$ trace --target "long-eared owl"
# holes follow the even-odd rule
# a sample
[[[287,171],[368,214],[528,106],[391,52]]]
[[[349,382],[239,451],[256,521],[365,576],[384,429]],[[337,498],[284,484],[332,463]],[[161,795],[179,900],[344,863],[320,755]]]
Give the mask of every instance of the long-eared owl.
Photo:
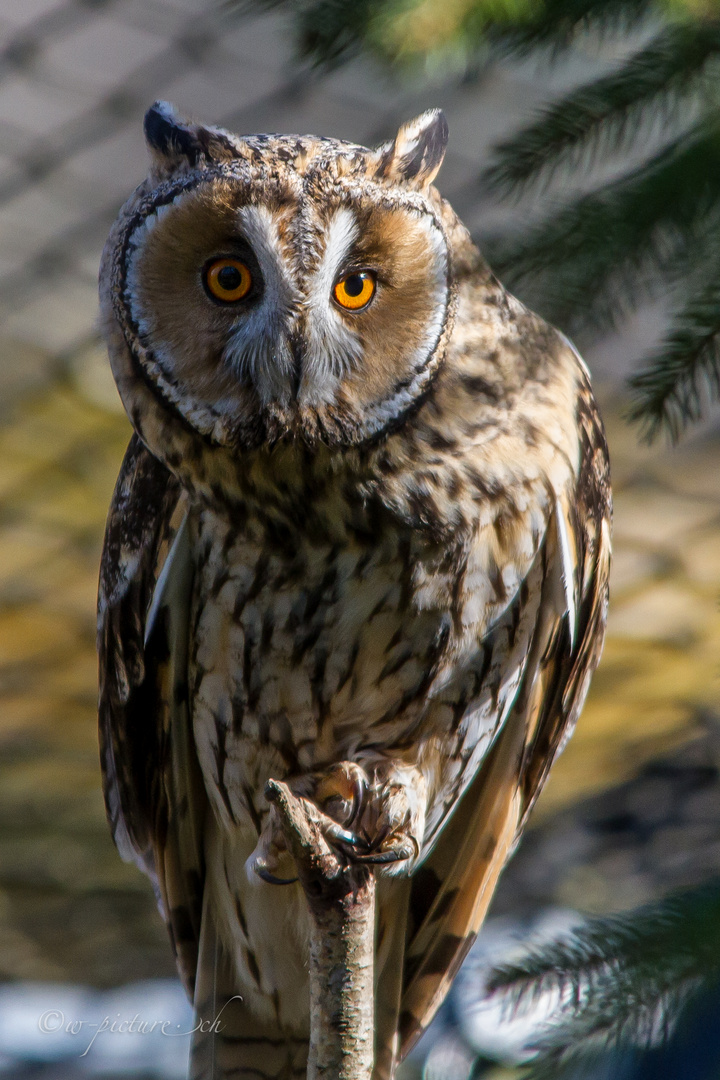
[[[344,858],[368,861],[378,876],[376,947],[376,1077],[389,1077],[430,1021],[482,922],[496,883],[553,762],[578,717],[603,644],[610,551],[610,499],[606,445],[586,369],[569,341],[503,290],[433,182],[443,159],[448,129],[442,112],[427,111],[375,150],[324,137],[241,135],[182,121],[166,103],[156,103],[144,118],[152,169],[122,209],[105,248],[101,273],[102,320],[114,375],[134,431],[118,481],[106,531],[99,600],[101,751],[108,813],[118,848],[151,876],[185,985],[203,1020],[223,1019],[195,1037],[194,1076],[281,1078],[304,1075],[308,1049],[307,908],[289,862],[263,794],[268,778],[283,779],[339,826]]]

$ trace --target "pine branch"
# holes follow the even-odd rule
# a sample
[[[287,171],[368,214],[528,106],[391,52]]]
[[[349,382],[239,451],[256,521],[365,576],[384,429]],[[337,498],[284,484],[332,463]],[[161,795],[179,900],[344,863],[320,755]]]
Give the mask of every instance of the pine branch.
[[[229,9],[239,14],[247,14],[253,11],[284,10],[291,16],[297,56],[317,67],[331,69],[365,51],[372,53],[377,51],[373,44],[373,28],[383,9],[383,0],[360,0],[350,5],[344,0],[262,0],[225,0]]]
[[[640,167],[595,192],[583,196],[521,233],[484,245],[487,256],[498,273],[528,288],[545,315],[567,326],[591,322],[601,326],[626,313],[651,292],[653,280],[677,277],[681,265],[684,277],[696,270],[695,260],[701,249],[700,241],[717,218],[720,205],[720,139],[713,125],[701,123]]]
[[[282,9],[288,12],[294,23],[298,55],[318,66],[331,68],[364,51],[392,66],[421,61],[428,64],[455,55],[467,59],[491,45],[522,52],[551,41],[557,48],[569,44],[578,31],[587,27],[616,28],[631,26],[646,16],[658,0],[357,0],[351,5],[345,0],[225,0],[231,9],[244,13],[254,10]]]
[[[716,258],[714,272],[708,275],[707,283],[676,317],[671,332],[647,365],[629,380],[633,401],[628,412],[629,418],[642,426],[646,440],[651,441],[663,429],[667,430],[673,440],[677,439],[687,425],[700,419],[703,411],[703,400],[708,396],[720,398],[720,259]]]
[[[379,0],[363,0],[350,5],[344,0],[317,0],[304,6],[297,17],[297,36],[299,52],[302,57],[317,66],[325,68],[333,68],[366,50],[372,52],[376,51],[372,46],[372,28],[381,7]]]
[[[651,44],[634,55],[617,70],[565,96],[557,103],[541,112],[533,123],[497,146],[491,166],[483,173],[482,180],[491,190],[516,193],[530,185],[549,178],[562,165],[592,165],[599,153],[617,152],[647,123],[651,108],[654,120],[667,122],[683,108],[687,109],[693,96],[698,97],[706,80],[712,83],[715,72],[708,75],[704,70],[710,59],[720,54],[720,29],[680,24],[665,28]]]
[[[590,29],[601,32],[616,32],[630,29],[644,20],[657,8],[656,0],[546,0],[536,20],[525,26],[508,30],[504,39],[504,45],[512,50],[526,53],[535,48],[550,45],[557,51],[570,46],[579,32]]]
[[[525,999],[552,989],[565,996],[566,1014],[536,1043],[540,1055],[532,1068],[532,1080],[553,1080],[560,1065],[622,1045],[647,1046],[662,1040],[672,1029],[681,1010],[698,987],[715,982],[720,972],[720,882],[640,909],[627,915],[598,919],[575,931],[569,938],[532,951],[522,961],[497,968],[488,984],[491,993],[508,993],[516,1007]]]

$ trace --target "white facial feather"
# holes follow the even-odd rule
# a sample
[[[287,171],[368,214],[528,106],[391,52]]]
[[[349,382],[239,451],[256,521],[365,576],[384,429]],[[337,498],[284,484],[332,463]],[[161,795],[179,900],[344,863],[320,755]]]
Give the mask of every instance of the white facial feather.
[[[317,269],[308,282],[305,306],[308,313],[307,347],[300,393],[301,402],[310,404],[327,397],[330,388],[360,360],[362,344],[332,304],[332,291],[351,253],[360,232],[355,217],[349,208],[343,207],[329,220],[325,234],[325,248]]]
[[[297,290],[286,269],[286,261],[280,241],[276,219],[267,207],[250,205],[241,208],[237,214],[243,233],[258,259],[263,278],[263,294],[260,302],[241,312],[231,333],[222,358],[237,374],[250,377],[264,405],[273,400],[288,403],[292,381],[293,360],[289,342],[289,321],[293,306],[298,300]]]

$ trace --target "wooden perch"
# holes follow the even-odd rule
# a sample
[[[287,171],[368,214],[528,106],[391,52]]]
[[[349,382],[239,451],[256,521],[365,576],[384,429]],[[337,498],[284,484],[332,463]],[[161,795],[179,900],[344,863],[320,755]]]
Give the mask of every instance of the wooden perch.
[[[374,920],[375,879],[372,870],[343,861],[330,847],[320,828],[320,815],[315,806],[306,799],[296,797],[285,784],[270,779],[266,787],[266,798],[274,804],[288,849],[296,864],[298,877],[306,896],[311,916],[310,965],[310,1046],[307,1071],[307,1080],[371,1080],[374,1060]]]

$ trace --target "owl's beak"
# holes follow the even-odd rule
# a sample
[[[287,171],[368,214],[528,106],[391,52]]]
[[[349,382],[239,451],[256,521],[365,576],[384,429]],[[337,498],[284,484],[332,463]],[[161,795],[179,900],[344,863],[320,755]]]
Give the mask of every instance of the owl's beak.
[[[306,352],[306,345],[300,335],[293,335],[290,340],[290,347],[292,359],[291,392],[291,396],[293,400],[297,400],[299,392]]]

